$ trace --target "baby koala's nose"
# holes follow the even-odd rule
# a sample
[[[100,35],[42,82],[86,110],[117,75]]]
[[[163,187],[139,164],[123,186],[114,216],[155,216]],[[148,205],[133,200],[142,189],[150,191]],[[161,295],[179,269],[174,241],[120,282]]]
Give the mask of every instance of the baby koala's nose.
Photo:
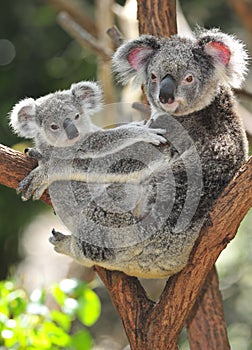
[[[68,139],[71,140],[79,136],[79,134],[78,130],[71,119],[70,118],[66,118],[63,123],[63,127],[66,133]]]
[[[161,81],[160,87],[159,98],[160,102],[164,104],[168,103],[169,104],[173,103],[175,98],[174,95],[175,95],[176,83],[176,82],[171,75],[166,75]]]

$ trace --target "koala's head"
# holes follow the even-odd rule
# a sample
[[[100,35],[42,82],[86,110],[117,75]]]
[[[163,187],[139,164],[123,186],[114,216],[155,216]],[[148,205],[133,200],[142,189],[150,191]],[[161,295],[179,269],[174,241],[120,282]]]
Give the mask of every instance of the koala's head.
[[[200,30],[196,32],[194,39],[182,38],[176,35],[169,38],[157,38],[153,36],[145,35],[125,43],[118,49],[113,58],[114,69],[122,83],[127,83],[130,78],[134,77],[136,83],[143,84],[149,101],[154,112],[167,112],[177,116],[190,114],[195,111],[200,110],[207,106],[214,98],[218,93],[220,85],[229,85],[233,87],[239,87],[243,80],[247,70],[246,66],[247,54],[242,44],[232,36],[222,33],[216,29],[210,30]]]
[[[70,146],[91,131],[91,123],[89,117],[102,108],[102,91],[98,84],[91,82],[80,82],[72,85],[70,89],[56,92],[39,98],[35,100],[32,98],[26,98],[15,105],[10,115],[10,124],[13,129],[19,136],[27,138],[34,138],[36,142],[39,140],[53,146],[62,147]]]

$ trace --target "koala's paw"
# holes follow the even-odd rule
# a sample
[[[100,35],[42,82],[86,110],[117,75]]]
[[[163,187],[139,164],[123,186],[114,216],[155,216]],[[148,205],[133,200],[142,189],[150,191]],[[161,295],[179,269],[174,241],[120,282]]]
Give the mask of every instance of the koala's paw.
[[[28,174],[19,184],[17,188],[17,194],[22,193],[21,197],[24,202],[32,197],[34,201],[35,200],[38,200],[42,195],[44,191],[48,186],[48,182],[47,178],[41,170],[40,167],[37,167]]]
[[[71,240],[71,236],[69,235],[65,235],[53,229],[52,231],[52,235],[49,239],[49,241],[53,246],[54,244],[54,249],[56,252],[68,255],[70,255]]]
[[[166,133],[166,130],[164,129],[146,128],[147,133],[144,141],[147,142],[151,143],[155,145],[163,144],[167,143],[167,139],[163,136],[162,135]]]
[[[33,148],[25,148],[24,153],[28,155],[30,157],[35,159],[39,161],[39,160],[43,160],[41,159],[43,158],[41,153],[37,150]]]

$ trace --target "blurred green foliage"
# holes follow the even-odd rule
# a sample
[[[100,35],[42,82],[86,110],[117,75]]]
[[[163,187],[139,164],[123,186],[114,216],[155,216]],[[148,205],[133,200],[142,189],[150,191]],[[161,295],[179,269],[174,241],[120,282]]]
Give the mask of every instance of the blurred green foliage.
[[[29,296],[24,289],[16,287],[13,281],[4,281],[0,282],[0,349],[21,350],[56,350],[60,349],[71,350],[87,350],[91,349],[92,343],[92,338],[87,328],[95,323],[99,317],[100,313],[100,302],[98,296],[84,283],[75,279],[66,279],[51,287],[51,295],[53,298],[50,303],[54,302],[54,309],[50,309],[47,305],[47,299],[48,295],[44,289],[35,289]]]

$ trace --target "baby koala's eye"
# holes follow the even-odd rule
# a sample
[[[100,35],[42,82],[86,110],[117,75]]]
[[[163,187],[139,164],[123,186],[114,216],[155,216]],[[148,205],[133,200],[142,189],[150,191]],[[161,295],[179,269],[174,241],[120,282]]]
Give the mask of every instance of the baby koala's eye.
[[[188,74],[182,81],[182,85],[190,84],[191,83],[194,81],[194,76],[192,74]]]
[[[157,81],[157,77],[153,72],[151,75],[151,79],[152,83],[156,83]]]
[[[51,126],[50,126],[52,130],[56,131],[57,129],[58,131],[59,127],[57,124],[51,124]]]
[[[78,120],[80,117],[79,113],[78,115],[77,113],[74,118],[76,120]]]

